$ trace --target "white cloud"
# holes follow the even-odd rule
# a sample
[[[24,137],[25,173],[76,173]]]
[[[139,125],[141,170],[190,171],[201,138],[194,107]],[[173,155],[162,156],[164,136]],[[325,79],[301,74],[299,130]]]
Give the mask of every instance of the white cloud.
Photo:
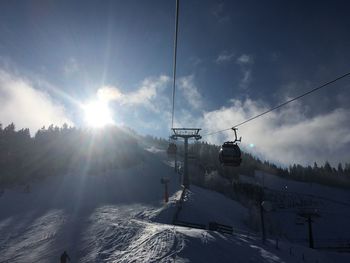
[[[189,127],[194,128],[203,127],[201,126],[202,120],[199,118],[195,118],[195,117],[192,112],[186,109],[182,108],[176,112],[179,114],[175,115],[174,126],[175,127]]]
[[[232,61],[234,59],[235,55],[233,52],[224,51],[222,52],[221,52],[215,60],[215,61],[217,64],[221,64],[223,63]]]
[[[306,117],[304,113],[304,108],[298,103],[292,103],[287,107],[283,108],[278,111],[274,111],[243,126],[239,127],[239,136],[242,136],[242,145],[247,148],[250,143],[256,145],[251,151],[264,159],[273,161],[284,164],[298,163],[305,164],[312,164],[315,160],[319,163],[323,163],[327,160],[335,165],[338,162],[347,162],[350,158],[350,152],[348,151],[350,144],[350,111],[345,109],[338,109],[327,114],[310,117]],[[218,110],[204,113],[199,125],[204,128],[203,134],[227,128],[237,124],[268,109],[263,103],[247,99],[247,100],[242,102],[237,100],[232,100],[232,106],[228,107],[223,107]],[[225,132],[203,138],[211,142],[219,144],[226,140],[232,139],[233,132]]]
[[[146,108],[155,112],[161,111],[164,100],[167,100],[162,93],[170,82],[170,77],[163,75],[157,78],[148,78],[144,80],[141,84],[139,88],[134,91],[130,92],[122,92],[119,88],[112,86],[105,86],[100,88],[97,92],[97,96],[101,99],[108,101],[116,101],[122,105],[133,106],[137,105],[142,106]]]
[[[251,71],[250,69],[244,69],[243,71],[242,69],[243,76],[240,81],[239,86],[242,88],[247,88],[251,81],[252,80]]]
[[[72,125],[72,121],[67,116],[64,107],[56,102],[46,93],[36,89],[27,81],[4,71],[0,70],[0,122],[5,126],[12,122],[16,125],[17,128],[30,128],[31,133],[35,132],[43,126],[47,126],[51,124],[57,125],[61,125],[65,123]]]
[[[246,54],[242,54],[241,56],[237,58],[236,62],[241,65],[246,65],[255,63],[254,62],[254,60],[252,56]]]
[[[102,88],[98,89],[97,93],[97,97],[101,100],[106,101],[121,100],[124,95],[119,89],[113,86],[103,86]]]
[[[239,136],[243,136],[241,147],[264,159],[287,165],[292,163],[311,164],[316,161],[321,165],[327,160],[334,164],[338,162],[348,162],[350,158],[349,148],[350,144],[350,110],[340,108],[327,114],[308,117],[306,113],[309,112],[307,106],[303,106],[300,102],[293,102],[287,106],[239,127]],[[203,129],[202,134],[208,133],[227,128],[241,122],[270,108],[265,102],[248,99],[243,101],[231,100],[231,105],[227,107],[222,107],[216,110],[204,112],[199,117],[192,109],[203,109],[203,100],[194,82],[194,75],[179,78],[179,90],[187,101],[191,108],[177,108],[175,116],[175,127],[199,127]],[[125,110],[131,109],[135,112],[140,112],[140,108],[134,108],[138,106],[153,111],[153,115],[145,119],[143,115],[135,116],[134,123],[153,130],[168,126],[171,118],[171,99],[170,78],[166,76],[161,76],[157,78],[148,78],[142,82],[137,90],[130,92],[123,92],[115,87],[104,87],[99,90],[98,95],[108,100],[116,101],[124,106]],[[220,144],[224,141],[232,139],[233,132],[225,132],[202,138],[212,143]],[[251,73],[247,73],[241,80],[248,81]],[[241,68],[249,72],[250,68],[246,65]],[[255,148],[249,148],[249,144],[254,144]]]
[[[239,86],[244,89],[248,87],[252,80],[252,74],[251,65],[254,64],[254,60],[252,56],[251,55],[243,54],[236,59],[236,63],[240,65],[241,69],[243,75],[240,81]]]
[[[190,76],[183,77],[179,79],[179,83],[178,87],[182,92],[185,99],[193,109],[201,109],[203,105],[202,97],[197,88],[197,87],[194,82],[194,76],[192,75],[188,75]]]

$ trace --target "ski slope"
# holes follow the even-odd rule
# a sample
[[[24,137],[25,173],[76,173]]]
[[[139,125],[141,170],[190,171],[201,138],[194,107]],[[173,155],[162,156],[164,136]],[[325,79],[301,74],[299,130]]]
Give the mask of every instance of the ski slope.
[[[32,183],[28,194],[25,190],[25,186],[19,186],[13,189],[6,190],[0,198],[0,252],[1,262],[55,262],[61,253],[66,249],[74,262],[97,262],[104,258],[100,253],[106,253],[107,247],[117,242],[134,237],[144,228],[142,224],[132,223],[131,219],[147,217],[162,207],[163,187],[160,182],[161,176],[170,176],[174,175],[171,168],[163,163],[152,154],[145,154],[143,163],[139,166],[123,170],[118,170],[102,175],[69,175],[53,177],[48,177],[42,181]],[[171,180],[169,186],[170,195],[179,188],[177,180]],[[110,237],[119,237],[112,241]]]
[[[240,181],[261,185],[265,187],[265,193],[267,193],[267,200],[270,196],[270,194],[279,196],[280,201],[277,206],[276,209],[266,214],[267,217],[271,222],[276,231],[290,240],[308,246],[308,227],[305,222],[303,225],[299,224],[306,221],[298,216],[298,212],[308,210],[316,211],[320,217],[313,219],[313,234],[316,247],[335,247],[343,245],[350,244],[350,227],[348,223],[350,219],[350,193],[348,190],[331,187],[314,183],[300,182],[286,179],[273,175],[257,171],[254,177],[240,176]],[[301,205],[301,200],[305,200],[305,206]]]
[[[80,174],[51,177],[30,184],[30,192],[25,185],[6,190],[0,198],[0,262],[58,262],[60,254],[66,249],[73,262],[300,262],[303,256],[312,262],[339,262],[310,249],[281,241],[277,250],[272,239],[264,245],[261,242],[260,237],[250,233],[244,222],[248,215],[247,210],[238,203],[228,199],[222,195],[193,186],[187,194],[180,215],[180,219],[206,224],[211,220],[233,225],[235,229],[245,230],[234,235],[226,235],[215,232],[170,225],[176,206],[176,201],[181,193],[178,176],[168,164],[164,152],[153,148],[144,153],[143,161],[140,165],[122,170],[114,170],[102,175],[90,175]],[[169,190],[171,197],[167,206],[163,202],[163,186],[159,183],[162,176],[170,177]]]

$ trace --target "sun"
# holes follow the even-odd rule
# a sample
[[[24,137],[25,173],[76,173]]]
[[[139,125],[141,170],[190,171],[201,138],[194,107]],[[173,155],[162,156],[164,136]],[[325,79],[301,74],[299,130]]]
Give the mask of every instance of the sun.
[[[98,128],[103,127],[109,124],[114,124],[111,111],[108,106],[108,103],[103,101],[97,100],[96,101],[92,101],[84,105],[83,106],[84,113],[85,117],[85,121],[88,126],[94,127]]]

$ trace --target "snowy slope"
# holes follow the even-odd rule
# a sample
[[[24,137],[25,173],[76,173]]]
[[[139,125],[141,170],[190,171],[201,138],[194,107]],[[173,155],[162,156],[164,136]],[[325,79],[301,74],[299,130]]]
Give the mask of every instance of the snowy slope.
[[[276,247],[276,241],[274,237],[270,237],[264,245],[259,234],[251,232],[244,223],[248,216],[247,209],[238,203],[225,197],[221,194],[208,190],[192,186],[185,196],[183,206],[179,216],[179,220],[187,222],[207,225],[211,221],[229,225],[233,227],[234,235],[221,234],[214,231],[210,231],[179,227],[173,228],[179,238],[179,235],[185,244],[176,254],[179,261],[188,259],[192,262],[302,262],[304,257],[305,262],[347,262],[349,257],[341,255],[332,255],[309,249],[307,247],[291,243],[284,239],[278,241],[278,250]]]
[[[350,191],[333,187],[330,187],[314,183],[308,183],[289,180],[273,175],[257,171],[254,177],[240,176],[240,180],[246,182],[263,185],[268,197],[270,193],[277,195],[280,200],[275,211],[267,213],[267,217],[271,219],[274,223],[274,227],[284,236],[291,240],[301,244],[308,245],[307,237],[308,233],[307,224],[301,225],[295,223],[302,222],[301,218],[297,216],[297,213],[306,209],[312,209],[318,212],[320,217],[314,219],[313,228],[315,243],[315,247],[333,247],[346,244],[350,244],[350,227],[348,223],[350,219]],[[305,201],[306,205],[301,205],[301,199]]]
[[[275,175],[268,174],[260,171],[256,171],[254,181],[261,184],[270,189],[285,191],[298,193],[303,194],[313,195],[338,201],[348,203],[350,206],[350,194],[348,190],[322,185],[316,183],[312,183],[300,182],[286,179],[279,177]]]
[[[160,183],[161,176],[174,176],[173,170],[151,154],[145,154],[143,164],[129,169],[112,171],[108,174],[95,176],[82,175],[69,175],[57,177],[49,177],[42,181],[31,184],[30,193],[25,193],[23,185],[6,191],[0,198],[0,252],[1,262],[8,260],[12,262],[32,262],[36,261],[53,262],[63,250],[67,250],[75,262],[79,259],[86,259],[86,262],[96,262],[89,243],[88,247],[81,241],[92,238],[92,242],[97,243],[105,238],[105,234],[87,236],[87,231],[92,229],[95,223],[102,220],[101,230],[105,231],[113,225],[121,223],[132,226],[130,219],[140,217],[144,217],[162,207],[163,187]],[[136,223],[133,227],[125,227],[125,233],[118,233],[126,238],[139,228]],[[169,190],[172,195],[178,187],[178,180],[170,180]],[[112,222],[102,221],[110,217],[114,218]],[[89,259],[86,255],[92,255]]]
[[[6,191],[0,198],[0,262],[57,262],[61,253],[66,249],[73,262],[300,262],[303,256],[311,262],[342,262],[329,260],[316,251],[294,245],[292,249],[290,243],[280,242],[278,250],[269,240],[264,246],[259,237],[249,234],[224,235],[214,232],[170,225],[176,206],[176,200],[180,195],[179,178],[168,164],[163,152],[154,148],[144,154],[142,165],[128,169],[112,171],[104,175],[69,175],[57,177],[49,177],[42,181],[32,183],[28,194],[23,185]],[[235,229],[248,230],[243,222],[247,215],[246,209],[239,204],[219,194],[196,187],[192,187],[186,196],[180,216],[181,220],[188,220],[205,224],[212,221],[233,225]],[[163,187],[160,183],[161,176],[168,176],[170,180],[169,190],[172,196],[168,205],[163,204]]]
[[[248,217],[247,209],[237,202],[229,199],[225,197],[221,194],[211,191],[206,190],[202,188],[194,186],[191,186],[191,189],[187,193],[185,199],[185,204],[182,209],[180,215],[179,219],[206,225],[212,221],[228,225],[244,230],[248,230],[247,226],[244,224],[244,220]]]

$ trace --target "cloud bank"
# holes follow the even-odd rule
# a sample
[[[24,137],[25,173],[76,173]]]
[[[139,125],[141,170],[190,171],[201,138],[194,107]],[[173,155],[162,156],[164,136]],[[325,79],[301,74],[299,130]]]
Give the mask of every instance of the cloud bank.
[[[123,92],[120,88],[113,86],[103,86],[97,90],[97,94],[98,98],[107,101],[113,101],[117,102],[121,105],[128,106],[141,106],[155,112],[159,112],[161,110],[161,106],[165,106],[161,103],[155,103],[168,99],[164,97],[163,91],[167,88],[166,87],[170,82],[170,77],[163,75],[157,78],[148,78],[143,81],[140,86],[135,91],[129,92]]]
[[[178,86],[184,97],[184,98],[187,102],[192,108],[197,110],[202,108],[203,106],[203,102],[201,94],[199,92],[197,87],[194,82],[194,77],[195,76],[191,75],[189,76],[183,77],[179,79],[179,83]]]
[[[350,113],[348,109],[339,108],[326,114],[307,116],[308,108],[298,101],[239,127],[239,136],[242,136],[242,148],[264,160],[268,160],[285,165],[296,163],[307,165],[315,161],[322,165],[327,159],[335,166],[339,162],[349,162],[350,158]],[[203,135],[209,133],[228,128],[269,109],[272,106],[263,102],[250,99],[240,100],[232,99],[229,105],[212,111],[205,111],[206,105],[199,89],[196,87],[194,74],[179,78],[176,98],[177,104],[181,103],[181,107],[177,107],[175,114],[175,127],[201,127]],[[132,121],[146,127],[150,130],[158,129],[168,130],[169,126],[171,113],[171,82],[168,76],[160,76],[156,78],[146,78],[137,89],[131,92],[123,92],[118,88],[110,86],[103,87],[98,90],[98,96],[102,99],[117,102],[129,111],[139,112]],[[232,140],[233,132],[229,131],[202,138],[203,140],[220,145],[227,140]],[[253,63],[252,57],[243,55],[236,60],[237,64],[242,62],[244,67]],[[146,117],[140,113],[146,110],[151,113]]]
[[[303,111],[303,106],[299,103],[295,103],[276,111],[272,112],[243,126],[239,127],[239,135],[242,136],[242,147],[265,160],[269,160],[283,164],[299,163],[304,165],[311,164],[315,161],[322,164],[328,159],[334,166],[339,162],[348,162],[350,159],[350,153],[348,150],[350,146],[350,111],[345,109],[340,108],[326,114],[312,117],[306,117]],[[232,100],[231,107],[223,107],[217,110],[205,113],[198,124],[204,129],[203,134],[212,132],[230,127],[239,123],[268,109],[268,106],[263,103],[248,99],[244,101]],[[204,139],[214,143],[219,144],[223,141],[232,139],[233,133],[229,131],[221,134],[212,135]],[[256,146],[253,148],[249,148],[249,144]]]
[[[164,75],[147,78],[141,82],[139,86],[134,91],[124,92],[121,88],[114,86],[103,86],[97,90],[97,97],[101,100],[108,102],[115,106],[119,106],[119,113],[123,115],[121,111],[128,112],[129,120],[132,118],[134,126],[136,123],[148,129],[153,128],[160,130],[165,127],[170,130],[170,125],[172,105],[171,98],[172,94],[171,77]],[[194,74],[188,76],[180,77],[177,82],[177,86],[175,104],[176,104],[175,121],[175,126],[179,125],[178,119],[183,120],[185,115],[191,116],[191,111],[201,111],[204,107],[203,99],[194,81]],[[132,116],[129,115],[132,111]],[[128,121],[126,120],[126,126]]]
[[[239,136],[242,136],[242,148],[264,160],[268,160],[285,165],[296,163],[306,165],[311,164],[315,161],[322,165],[327,159],[335,166],[339,162],[349,162],[350,158],[350,111],[343,108],[339,108],[325,114],[307,116],[308,108],[298,101],[239,127]],[[272,105],[250,99],[240,100],[232,99],[228,106],[206,112],[206,103],[195,83],[194,74],[179,78],[176,99],[176,105],[182,105],[175,110],[175,127],[201,127],[203,135],[230,127],[269,109]],[[116,102],[123,107],[123,111],[131,111],[135,113],[132,117],[132,123],[145,127],[150,131],[161,130],[166,131],[170,128],[171,104],[171,82],[168,76],[160,76],[155,78],[148,78],[141,82],[139,87],[131,92],[124,92],[119,88],[111,86],[102,87],[97,93],[100,99]],[[233,132],[226,132],[204,137],[203,140],[220,145],[227,140],[232,140]],[[251,56],[242,55],[235,61],[246,67],[254,63]],[[125,125],[129,125],[127,120]]]
[[[52,124],[61,126],[65,123],[71,125],[73,124],[67,115],[64,107],[56,102],[46,93],[36,89],[27,81],[19,77],[2,70],[0,70],[0,122],[5,126],[12,122],[16,125],[17,128],[29,128],[32,134],[42,127]]]
[[[170,77],[163,75],[156,77],[149,77],[145,79],[132,91],[125,91],[125,89],[112,85],[103,86],[97,90],[96,94],[99,100],[103,100],[109,104],[111,109],[113,109],[116,123],[132,127],[134,129],[150,133],[158,133],[166,127],[170,129],[171,111],[171,81]]]

